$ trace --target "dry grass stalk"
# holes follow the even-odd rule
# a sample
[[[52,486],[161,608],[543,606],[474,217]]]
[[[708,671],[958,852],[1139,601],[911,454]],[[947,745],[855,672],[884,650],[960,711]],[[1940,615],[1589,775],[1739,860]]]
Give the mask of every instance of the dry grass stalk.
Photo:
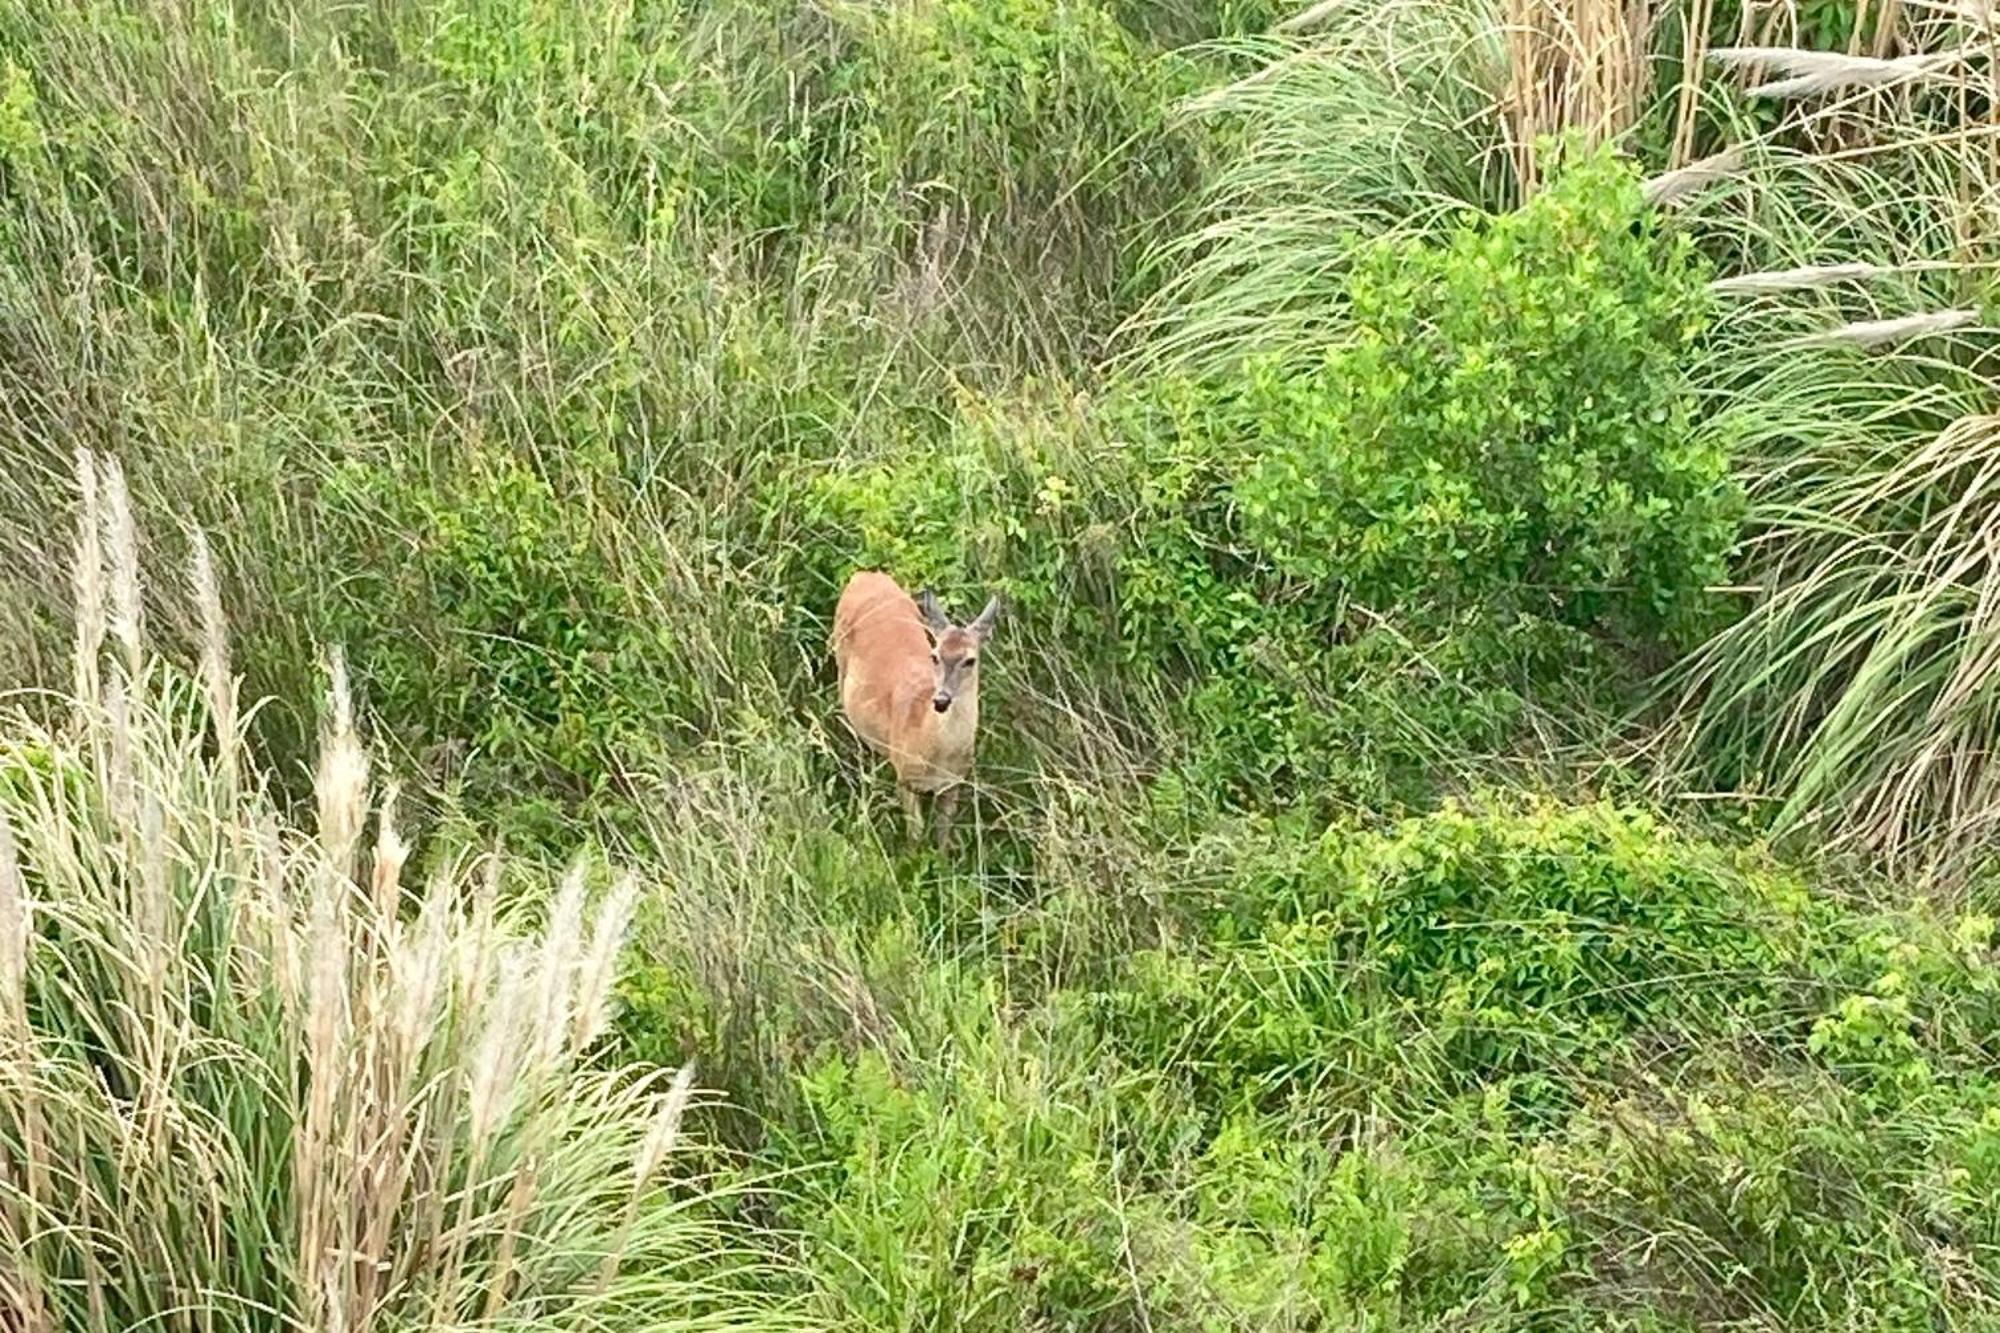
[[[537,1082],[564,1049],[570,1028],[576,980],[582,960],[582,920],[586,889],[586,867],[580,860],[566,873],[550,911],[537,980],[536,1025],[531,1035],[532,1053],[527,1073],[531,1083]]]
[[[104,552],[110,575],[110,633],[122,650],[127,677],[136,677],[142,664],[144,636],[144,616],[140,581],[137,531],[122,467],[115,458],[105,460],[102,467],[103,523]]]
[[[113,819],[129,842],[137,821],[136,777],[134,767],[128,684],[121,676],[103,683],[105,725],[108,742],[107,794]]]
[[[295,1144],[295,1183],[300,1217],[301,1271],[308,1293],[323,1293],[332,1277],[328,1262],[338,1249],[337,1093],[346,1072],[346,1034],[350,1020],[347,975],[349,942],[342,924],[338,882],[330,873],[314,877],[321,887],[314,900],[307,938],[307,986],[305,1019],[306,1101]]]
[[[1717,293],[1737,295],[1774,293],[1804,289],[1818,289],[1847,282],[1864,281],[1904,272],[1900,267],[1856,262],[1849,263],[1802,266],[1786,269],[1738,275],[1713,281],[1709,287]]]
[[[328,653],[329,718],[322,740],[320,761],[315,783],[321,843],[330,866],[343,876],[351,875],[367,806],[369,759],[355,731],[353,708],[344,654],[337,646]]]
[[[489,1143],[494,1129],[518,1091],[516,1078],[524,1055],[520,1042],[524,1027],[523,1018],[530,1010],[532,976],[528,960],[519,947],[508,947],[498,958],[492,992],[484,1001],[485,1021],[471,1060],[467,1101],[471,1146],[476,1153]]]
[[[1644,191],[1648,200],[1657,206],[1666,207],[1685,199],[1710,185],[1733,177],[1743,163],[1740,149],[1731,148],[1653,177],[1645,182]]]
[[[1748,87],[1748,95],[1775,98],[1806,98],[1855,89],[1884,89],[1950,73],[1963,68],[1962,52],[1930,52],[1892,58],[1852,55],[1799,48],[1767,47],[1733,47],[1711,50],[1710,59],[1726,68],[1773,67],[1784,76]]]
[[[449,876],[441,871],[432,876],[413,929],[399,939],[396,974],[399,1000],[394,1030],[398,1047],[408,1063],[406,1075],[414,1078],[414,1061],[446,995],[453,887]]]
[[[1355,0],[1319,0],[1305,9],[1281,20],[1276,24],[1274,30],[1281,33],[1309,31],[1317,27],[1333,15],[1353,4]]]
[[[190,582],[192,595],[201,625],[200,674],[208,703],[217,754],[232,789],[237,778],[236,769],[237,748],[236,723],[239,690],[231,670],[227,630],[213,558],[205,535],[197,529],[191,533],[192,559]]]
[[[75,453],[75,477],[78,493],[77,548],[72,568],[75,609],[75,698],[79,707],[93,706],[99,698],[99,674],[103,642],[107,631],[106,598],[96,458],[88,449],[80,448]]]
[[[634,1159],[634,1194],[644,1190],[677,1140],[681,1123],[693,1092],[696,1068],[692,1060],[678,1070]]]
[[[600,906],[589,943],[582,960],[570,1047],[573,1056],[588,1048],[602,1034],[609,1020],[612,988],[615,982],[619,955],[638,903],[638,886],[633,876],[623,875]]]
[[[12,827],[4,811],[0,809],[0,1088],[6,1088],[15,1111],[21,1146],[18,1166],[0,1137],[0,1232],[7,1242],[0,1254],[0,1292],[18,1313],[25,1333],[53,1333],[55,1326],[35,1267],[30,1261],[31,1236],[39,1229],[51,1198],[47,1139],[36,1076],[35,1040],[27,1005],[27,976],[33,937],[32,909]]]
[[[1502,104],[1518,178],[1524,194],[1531,194],[1539,185],[1538,141],[1573,130],[1580,132],[1587,148],[1615,138],[1634,124],[1650,91],[1647,64],[1653,17],[1648,0],[1507,0],[1505,23],[1508,81]]]
[[[464,1175],[470,1181],[482,1170],[492,1148],[495,1132],[515,1097],[514,1075],[518,1065],[522,1015],[529,1011],[530,972],[522,949],[509,947],[497,959],[493,989],[481,1002],[486,1017],[469,1063],[464,1096],[468,1144]],[[459,1323],[463,1308],[458,1291],[466,1255],[463,1245],[447,1245],[432,1318],[439,1323]],[[451,1234],[465,1236],[470,1226],[476,1201],[473,1189],[465,1189],[460,1194]]]
[[[1955,309],[1872,321],[1857,321],[1791,340],[1789,346],[1806,347],[1845,344],[1863,348],[1875,348],[1916,338],[1944,333],[1978,323],[1981,317],[1977,310]]]
[[[1706,48],[1713,21],[1713,0],[1689,0],[1682,10],[1682,69],[1672,147],[1669,159],[1670,169],[1678,170],[1686,166],[1692,154]]]
[[[157,1021],[166,1021],[165,993],[168,968],[177,943],[168,879],[168,855],[163,804],[154,781],[141,783],[136,793],[139,812],[139,899],[136,917],[139,934],[139,950],[143,957]]]
[[[0,810],[0,1020],[12,1020],[18,1012],[25,1026],[25,994],[28,953],[32,936],[31,909],[11,827],[4,810]]]
[[[410,846],[400,833],[395,823],[395,812],[400,793],[398,785],[393,782],[386,785],[377,816],[377,837],[371,870],[371,896],[379,922],[395,921],[401,899],[401,873],[411,851]]]
[[[601,1291],[616,1277],[631,1229],[654,1176],[677,1140],[682,1122],[694,1088],[695,1064],[690,1060],[680,1068],[663,1096],[634,1157],[632,1189],[618,1231],[618,1238],[606,1255],[600,1269],[597,1288]]]
[[[299,1012],[303,1008],[300,957],[291,898],[286,891],[287,875],[282,842],[275,815],[267,810],[256,820],[253,855],[261,874],[260,888],[268,935],[267,964],[286,1012]]]

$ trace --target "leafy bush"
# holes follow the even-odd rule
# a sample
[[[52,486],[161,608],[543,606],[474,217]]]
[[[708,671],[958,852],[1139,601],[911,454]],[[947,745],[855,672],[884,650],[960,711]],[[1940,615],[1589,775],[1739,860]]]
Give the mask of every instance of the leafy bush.
[[[1813,973],[1822,982],[1825,999],[1806,1043],[1814,1061],[1886,1114],[1926,1115],[1980,1090],[2000,1062],[2000,961],[1993,952],[1994,918],[1982,912],[1947,913],[1921,901],[1891,913],[1859,915],[1843,931],[1825,941]]]
[[[696,732],[710,707],[668,630],[642,612],[589,515],[591,501],[564,498],[534,467],[502,451],[462,456],[460,469],[438,482],[405,468],[349,461],[333,469],[323,495],[324,511],[341,539],[355,544],[344,564],[354,570],[331,601],[326,634],[347,646],[367,699],[397,724],[398,738],[434,772],[468,775],[469,794],[482,809],[506,803],[519,820],[528,815],[519,793],[545,794],[570,807],[605,792],[622,764]],[[528,819],[521,828],[551,834],[547,824]]]
[[[1631,169],[1602,155],[1571,167],[1520,210],[1456,230],[1444,243],[1389,239],[1365,250],[1347,285],[1349,333],[1330,349],[1319,372],[1290,377],[1269,366],[1249,374],[1232,409],[1253,459],[1231,488],[1246,540],[1294,597],[1342,597],[1417,619],[1473,607],[1640,635],[1701,625],[1707,585],[1723,580],[1736,512],[1726,456],[1691,432],[1688,363],[1707,316],[1704,276],[1686,236],[1661,234]]]
[[[1127,1116],[1151,1129],[1141,1161],[1180,1186],[1161,1226],[1182,1219],[1188,1236],[1156,1280],[1281,1327],[1373,1320],[1419,1327],[1480,1312],[1481,1326],[1689,1328],[1752,1320],[1818,1326],[1867,1308],[1895,1327],[1924,1327],[1995,1288],[1988,1212],[1976,1203],[1997,1159],[1991,918],[1905,907],[1885,914],[1811,899],[1798,881],[1762,859],[1677,834],[1643,813],[1606,806],[1504,806],[1476,815],[1452,807],[1389,831],[1303,839],[1283,826],[1206,840],[1186,860],[1191,882],[1219,881],[1196,937],[1139,955],[1121,984],[1075,1000],[1115,1043],[1126,1085],[1154,1089]]]
[[[1562,1084],[1625,1059],[1634,1038],[1673,1043],[1683,1032],[1745,1030],[1796,1020],[1805,1002],[1781,981],[1798,959],[1797,925],[1809,907],[1798,885],[1711,845],[1682,838],[1644,813],[1603,805],[1501,807],[1478,814],[1451,804],[1379,834],[1333,829],[1318,839],[1277,841],[1240,859],[1209,930],[1213,952],[1159,952],[1137,959],[1131,987],[1102,996],[1108,1018],[1141,1067],[1185,1067],[1213,1097],[1265,1102],[1302,1096],[1413,1105],[1493,1080],[1510,1079],[1531,1103],[1564,1098]]]

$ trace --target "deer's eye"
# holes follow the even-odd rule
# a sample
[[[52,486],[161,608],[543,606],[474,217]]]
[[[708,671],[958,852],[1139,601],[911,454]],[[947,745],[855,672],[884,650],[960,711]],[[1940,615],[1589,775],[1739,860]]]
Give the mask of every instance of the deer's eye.
[[[975,667],[977,663],[976,658],[965,658],[962,665],[969,668]]]
[[[933,665],[937,665],[940,661],[939,656],[936,652],[933,652],[929,655]]]

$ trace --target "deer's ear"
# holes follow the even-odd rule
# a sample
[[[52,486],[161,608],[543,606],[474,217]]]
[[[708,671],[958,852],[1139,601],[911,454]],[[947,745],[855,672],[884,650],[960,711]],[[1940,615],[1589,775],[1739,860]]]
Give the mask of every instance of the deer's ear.
[[[933,634],[941,634],[950,627],[949,621],[939,604],[933,592],[929,589],[924,589],[917,598],[918,607],[922,618]]]
[[[1000,608],[999,598],[996,596],[991,599],[977,617],[965,627],[967,631],[983,641],[991,636],[995,627]]]

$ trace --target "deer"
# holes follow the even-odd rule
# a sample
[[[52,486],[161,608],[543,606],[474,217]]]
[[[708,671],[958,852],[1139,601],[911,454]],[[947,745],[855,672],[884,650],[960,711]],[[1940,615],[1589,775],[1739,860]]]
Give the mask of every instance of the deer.
[[[843,712],[850,728],[893,767],[911,841],[922,838],[921,794],[931,794],[937,847],[947,847],[958,804],[972,770],[979,718],[979,657],[996,624],[1000,600],[992,597],[977,617],[963,625],[953,625],[929,589],[914,599],[886,573],[861,570],[849,579],[837,604],[831,637]]]

